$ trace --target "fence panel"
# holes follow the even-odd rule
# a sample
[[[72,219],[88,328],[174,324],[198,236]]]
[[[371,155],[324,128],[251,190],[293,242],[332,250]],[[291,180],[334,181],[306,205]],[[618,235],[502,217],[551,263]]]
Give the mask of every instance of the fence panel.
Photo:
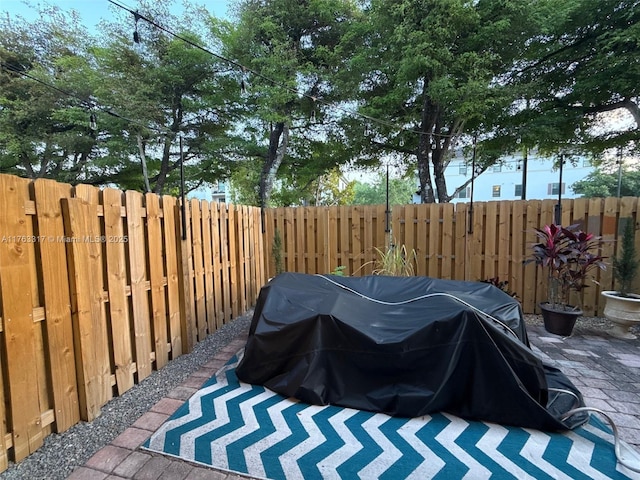
[[[71,186],[48,180],[41,179],[34,182],[34,193],[39,239],[40,265],[43,299],[45,306],[45,321],[48,350],[48,359],[51,370],[51,384],[55,413],[55,427],[57,432],[65,431],[80,420],[77,385],[72,321],[70,307],[70,298],[64,236],[64,228],[60,198],[71,198]]]
[[[553,199],[501,202],[492,201],[469,204],[438,204],[393,206],[390,218],[391,227],[390,240],[410,253],[415,249],[417,261],[415,273],[440,278],[477,281],[495,277],[508,282],[508,288],[517,295],[526,313],[537,313],[537,304],[546,300],[546,283],[543,270],[532,264],[524,264],[536,240],[535,229],[554,222],[557,201]],[[324,273],[344,264],[348,275],[370,275],[379,256],[377,249],[384,253],[387,248],[387,216],[384,205],[370,206],[311,207],[267,209],[264,213],[266,225],[265,248],[271,248],[274,229],[284,229],[289,242],[283,242],[282,255],[289,260],[285,265],[285,270],[301,268],[302,273],[319,273],[308,266],[313,262],[299,263],[298,258],[318,259],[317,268],[324,264],[321,259],[327,258],[329,267]],[[624,218],[637,223],[638,200],[634,198],[620,199],[568,199],[563,201],[561,216],[564,224],[579,223],[583,229],[603,237],[602,252],[608,257],[615,256]],[[576,302],[580,302],[586,315],[600,315],[604,306],[598,294],[601,290],[614,288],[610,269],[595,275],[600,285],[587,288]],[[300,245],[291,238],[299,233],[305,239],[304,252],[300,252]],[[303,231],[286,226],[293,217],[296,225],[304,225]],[[275,275],[274,265],[268,264],[269,276]],[[640,249],[640,235],[637,240]]]
[[[122,394],[134,385],[135,366],[133,360],[130,319],[127,292],[127,280],[125,250],[125,241],[129,239],[124,235],[123,218],[122,191],[113,189],[106,189],[102,192],[105,232],[104,230],[107,274],[108,310],[111,326],[116,382],[118,394]]]
[[[38,378],[38,352],[44,350],[37,340],[36,330],[40,325],[34,322],[33,314],[32,281],[28,250],[35,247],[29,227],[30,222],[25,213],[25,205],[29,198],[29,183],[22,179],[2,175],[0,179],[0,231],[3,237],[0,243],[0,302],[2,306],[3,332],[3,342],[9,374],[5,380],[11,393],[8,399],[11,415],[11,440],[16,461],[22,459],[42,445],[43,435],[41,424],[41,417],[39,384],[33,380]],[[0,407],[4,413],[4,402]],[[5,440],[4,434],[1,440]]]
[[[91,421],[99,415],[101,407],[112,398],[112,387],[108,329],[103,294],[102,244],[99,240],[101,231],[98,219],[97,203],[89,203],[78,198],[62,200],[66,232],[70,240],[67,251],[70,273],[72,300],[71,308],[74,326],[77,354],[80,358],[78,375],[81,415],[84,420]],[[90,198],[94,195],[84,195],[84,198]]]
[[[251,305],[264,281],[263,239],[258,208],[213,206],[197,201],[185,205],[186,239],[182,240],[182,213],[176,198],[78,185],[73,187],[48,180],[31,181],[0,174],[0,360],[4,363],[0,369],[0,471],[6,469],[9,460],[18,461],[36,450],[51,431],[62,432],[79,421],[95,419],[105,401],[124,392],[175,357],[190,351],[194,344]],[[193,258],[202,261],[203,289],[197,289]],[[204,300],[204,331],[197,337],[197,313],[201,313],[199,292]]]

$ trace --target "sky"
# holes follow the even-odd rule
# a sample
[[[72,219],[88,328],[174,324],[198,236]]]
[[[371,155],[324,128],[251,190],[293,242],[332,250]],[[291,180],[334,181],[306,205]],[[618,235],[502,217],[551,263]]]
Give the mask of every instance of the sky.
[[[8,13],[10,18],[19,15],[30,21],[37,18],[37,12],[33,5],[47,5],[58,6],[61,10],[68,11],[73,9],[77,11],[83,23],[90,28],[98,24],[100,20],[114,18],[114,10],[119,8],[105,0],[0,0],[0,14],[6,17]],[[224,17],[227,13],[228,0],[194,0],[193,4],[203,4],[213,14],[219,17]],[[136,4],[136,0],[114,0],[122,5],[135,10]],[[178,13],[182,11],[182,0],[173,0],[175,7],[174,12]]]

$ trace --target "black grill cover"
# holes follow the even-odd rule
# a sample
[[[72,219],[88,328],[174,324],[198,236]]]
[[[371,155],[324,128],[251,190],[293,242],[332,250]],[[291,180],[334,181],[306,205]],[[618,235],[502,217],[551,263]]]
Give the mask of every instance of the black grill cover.
[[[530,349],[519,303],[496,287],[486,283],[441,280],[424,277],[393,277],[385,276],[347,277],[287,273],[277,276],[262,288],[255,310],[244,355],[236,371],[239,379],[247,383],[263,385],[280,394],[318,405],[331,404],[399,416],[412,417],[443,411],[465,418],[546,430],[564,430],[582,423],[587,415],[573,417],[566,423],[559,419],[570,408],[584,405],[580,393],[561,372],[542,363]],[[556,394],[554,389],[568,390],[574,394]]]

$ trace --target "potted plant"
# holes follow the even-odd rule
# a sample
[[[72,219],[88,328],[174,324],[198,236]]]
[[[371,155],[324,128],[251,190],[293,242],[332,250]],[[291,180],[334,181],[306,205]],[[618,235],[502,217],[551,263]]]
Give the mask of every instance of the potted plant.
[[[628,219],[623,230],[621,248],[618,256],[613,259],[613,276],[619,288],[617,291],[604,291],[600,293],[605,299],[604,316],[615,325],[609,332],[612,336],[620,338],[633,339],[637,337],[628,330],[632,325],[640,323],[640,295],[631,292],[632,285],[638,273],[639,261],[636,256],[635,239],[635,225]]]
[[[548,283],[547,288],[548,296],[547,301],[539,304],[543,317],[545,329],[551,333],[567,336],[571,334],[577,318],[583,313],[581,308],[570,302],[570,292],[575,292],[579,295],[589,284],[594,269],[605,269],[604,258],[598,253],[600,238],[579,229],[579,225],[572,225],[568,227],[552,224],[536,230],[539,242],[533,245],[531,257],[525,263],[534,262],[546,270]]]

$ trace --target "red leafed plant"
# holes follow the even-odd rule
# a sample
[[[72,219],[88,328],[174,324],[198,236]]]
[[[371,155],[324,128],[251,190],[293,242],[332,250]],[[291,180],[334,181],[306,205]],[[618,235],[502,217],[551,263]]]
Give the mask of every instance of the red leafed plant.
[[[580,230],[578,223],[565,228],[559,225],[551,224],[535,230],[539,242],[533,245],[531,257],[524,263],[530,263],[534,262],[547,270],[549,283],[548,288],[548,302],[551,308],[558,310],[572,310],[576,308],[570,305],[569,298],[571,290],[579,293],[588,286],[588,280],[594,280],[591,273],[595,269],[606,269],[605,258],[599,254],[601,237]]]

